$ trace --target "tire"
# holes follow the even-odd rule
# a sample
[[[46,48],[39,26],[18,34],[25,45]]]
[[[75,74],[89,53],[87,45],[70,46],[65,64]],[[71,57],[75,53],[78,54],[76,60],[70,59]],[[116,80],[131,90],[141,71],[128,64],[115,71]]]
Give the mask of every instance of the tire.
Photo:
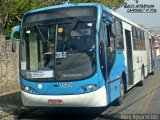
[[[150,75],[154,75],[155,71],[155,66],[153,61],[153,65],[152,72],[151,71]]]
[[[120,90],[120,97],[116,99],[116,104],[114,105],[119,106],[123,103],[123,98],[124,98],[126,93],[125,80],[125,76],[123,74],[121,77],[121,81],[120,85],[121,83]]]
[[[142,80],[136,85],[139,86],[143,86],[144,84],[143,80]]]
[[[155,69],[153,69],[153,70],[150,74],[150,75],[154,75],[155,71]]]
[[[144,84],[143,79],[144,81],[145,76],[144,78],[145,74],[144,67],[142,64],[141,77],[141,81],[136,85],[139,86],[143,86]]]
[[[154,71],[153,70],[150,74],[150,75],[154,75]]]

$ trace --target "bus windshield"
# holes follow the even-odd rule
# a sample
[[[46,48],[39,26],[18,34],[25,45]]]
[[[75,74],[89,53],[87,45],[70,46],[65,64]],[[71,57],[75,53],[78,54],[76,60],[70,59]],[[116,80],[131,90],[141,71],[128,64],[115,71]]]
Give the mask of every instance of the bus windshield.
[[[90,76],[94,73],[96,68],[95,49],[95,40],[96,22],[94,21],[85,22],[79,20],[71,19],[71,22],[67,22],[54,24],[45,25],[41,24],[35,24],[34,26],[28,27],[22,29],[21,53],[20,62],[21,74],[25,77],[29,79],[35,80],[43,78],[52,78],[52,80],[76,80],[83,79]]]

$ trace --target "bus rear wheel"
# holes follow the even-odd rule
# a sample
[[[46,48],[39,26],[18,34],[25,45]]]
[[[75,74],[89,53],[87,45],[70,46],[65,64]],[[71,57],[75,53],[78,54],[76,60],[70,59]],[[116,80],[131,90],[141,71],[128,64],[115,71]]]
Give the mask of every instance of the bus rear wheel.
[[[141,74],[141,81],[136,85],[139,86],[143,86],[144,85],[144,81],[143,81],[145,77],[144,65],[143,67],[142,65]]]
[[[150,75],[154,75],[155,71],[155,68],[153,68],[152,73],[151,71]]]

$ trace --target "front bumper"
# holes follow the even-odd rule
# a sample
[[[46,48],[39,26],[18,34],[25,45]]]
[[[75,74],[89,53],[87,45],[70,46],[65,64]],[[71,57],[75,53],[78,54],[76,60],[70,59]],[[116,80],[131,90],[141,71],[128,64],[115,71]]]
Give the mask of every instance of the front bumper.
[[[89,93],[74,95],[36,95],[27,93],[23,91],[21,91],[21,95],[23,103],[26,106],[37,106],[60,107],[97,107],[106,106],[107,104],[107,99],[105,86],[104,86],[99,89],[95,91]],[[59,105],[53,104],[48,104],[48,100],[56,100],[54,99],[62,100],[63,102],[64,103]]]

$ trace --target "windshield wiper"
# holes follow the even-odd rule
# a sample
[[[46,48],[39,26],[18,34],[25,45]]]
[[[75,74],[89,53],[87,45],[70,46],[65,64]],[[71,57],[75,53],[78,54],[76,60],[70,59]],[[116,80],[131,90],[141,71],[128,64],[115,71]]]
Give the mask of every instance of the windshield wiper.
[[[64,43],[67,43],[69,40],[71,36],[71,32],[75,29],[77,25],[79,20],[77,19],[79,18],[75,18],[72,23],[69,29],[66,31],[67,35],[64,40]]]
[[[66,34],[68,34],[64,37],[63,46],[63,53],[64,51],[64,50],[66,46],[66,45],[68,42],[71,36],[71,32],[77,27],[79,19],[78,21],[78,18],[75,18],[72,23],[68,30],[66,30]],[[70,50],[70,47],[69,48]]]
[[[42,33],[42,32],[38,25],[37,24],[35,25],[37,29],[44,41],[44,42],[48,42],[47,41],[43,34]]]

